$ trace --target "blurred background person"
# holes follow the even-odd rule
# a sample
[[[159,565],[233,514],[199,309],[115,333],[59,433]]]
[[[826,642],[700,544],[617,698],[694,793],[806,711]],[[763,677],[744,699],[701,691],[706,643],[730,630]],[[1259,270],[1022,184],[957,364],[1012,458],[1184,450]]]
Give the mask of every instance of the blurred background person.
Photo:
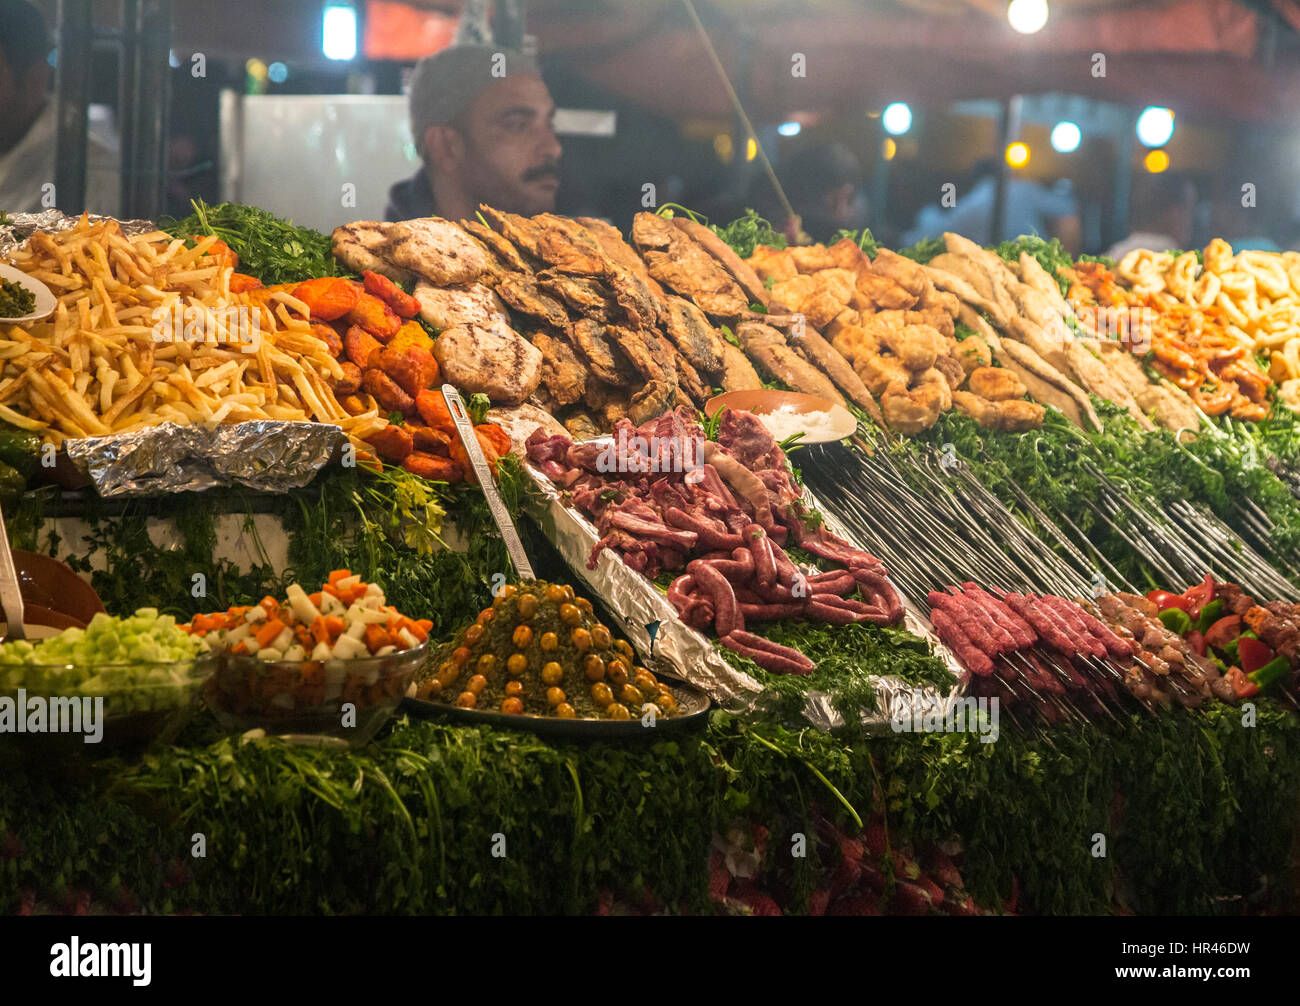
[[[54,182],[56,153],[57,105],[50,93],[54,74],[49,59],[53,45],[47,25],[39,11],[25,0],[0,0],[0,209],[10,212],[34,212],[51,207],[43,205],[48,190],[43,187]],[[120,167],[118,151],[105,140],[99,129],[88,130],[85,207],[92,213],[116,215],[120,201]],[[51,205],[58,206],[56,192]]]
[[[1081,244],[1081,226],[1078,206],[1067,181],[1050,188],[1011,172],[1006,180],[1003,224],[999,234],[994,235],[993,218],[1000,161],[995,158],[987,158],[975,163],[958,189],[955,206],[945,207],[937,202],[923,207],[917,214],[915,225],[903,235],[902,243],[907,246],[926,238],[939,237],[946,231],[959,233],[984,246],[1027,235],[1058,239],[1069,254],[1077,254]]]
[[[799,221],[787,220],[782,229],[790,241],[797,241],[799,228],[813,241],[828,241],[841,229],[857,230],[866,225],[867,205],[861,191],[863,172],[860,160],[846,147],[836,141],[805,146],[790,157],[781,171],[781,181]]]
[[[531,57],[495,46],[458,45],[441,51],[417,64],[411,82],[409,101],[412,133],[424,165],[416,175],[391,187],[385,216],[389,221],[436,215],[452,220],[472,218],[481,202],[507,212],[530,215],[555,209],[562,149],[553,128],[554,102]]]
[[[1196,183],[1188,176],[1177,171],[1145,175],[1135,181],[1130,203],[1131,209],[1132,230],[1129,235],[1110,247],[1104,254],[1118,261],[1132,250],[1145,248],[1155,251],[1186,250],[1192,247],[1197,206]]]

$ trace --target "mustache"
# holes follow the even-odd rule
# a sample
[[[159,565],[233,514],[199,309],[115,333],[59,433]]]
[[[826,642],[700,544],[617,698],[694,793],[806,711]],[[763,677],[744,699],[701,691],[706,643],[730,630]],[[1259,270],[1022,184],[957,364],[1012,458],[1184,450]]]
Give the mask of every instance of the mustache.
[[[537,166],[526,171],[522,177],[523,181],[528,182],[546,179],[554,179],[558,180],[558,163],[552,161]]]

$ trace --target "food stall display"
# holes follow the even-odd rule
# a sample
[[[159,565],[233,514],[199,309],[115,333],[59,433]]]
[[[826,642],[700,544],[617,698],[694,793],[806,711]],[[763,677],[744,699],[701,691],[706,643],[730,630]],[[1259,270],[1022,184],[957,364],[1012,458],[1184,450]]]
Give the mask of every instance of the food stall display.
[[[1211,246],[1204,255],[1079,264],[1033,238],[987,250],[960,236],[894,253],[861,233],[827,245],[787,247],[754,217],[716,229],[686,213],[637,214],[629,239],[599,220],[481,210],[479,219],[349,223],[327,237],[230,204],[136,234],[105,218],[34,232],[8,257],[58,298],[48,319],[0,325],[0,418],[12,425],[12,537],[46,550],[40,452],[155,429],[298,421],[337,428],[360,460],[324,457],[314,481],[267,501],[289,528],[291,569],[231,569],[187,533],[182,567],[132,583],[127,563],[94,574],[111,611],[48,641],[0,645],[0,698],[22,687],[136,688],[74,669],[115,660],[205,665],[158,683],[205,705],[175,744],[107,769],[122,790],[167,801],[183,821],[218,820],[242,843],[222,865],[172,863],[165,886],[130,868],[115,891],[43,887],[44,852],[76,843],[22,804],[40,771],[25,761],[0,797],[0,854],[15,881],[13,911],[107,903],[117,910],[669,910],[833,914],[1202,910],[1220,897],[1287,898],[1277,875],[1291,837],[1285,806],[1296,791],[1300,521],[1289,380],[1285,317],[1300,290],[1292,263]],[[854,413],[860,427],[845,443],[801,446],[801,428],[779,442],[757,413],[704,408],[719,391],[803,391]],[[518,580],[497,537],[439,386],[446,381],[469,399],[475,433],[543,579]],[[272,846],[280,820],[252,807],[256,789],[274,788],[284,815],[313,817],[321,857],[290,869]],[[1060,872],[1084,854],[1065,837],[1095,815],[1126,836],[1121,890],[1106,863]],[[526,851],[496,871],[452,837],[495,816]],[[1139,354],[1132,330],[1107,339],[1095,308],[1153,311],[1152,359]],[[367,891],[323,879],[332,855],[358,856],[363,824],[375,841]],[[109,813],[122,842],[140,842],[157,824],[125,807],[109,812],[70,796],[70,819]],[[546,740],[531,731],[582,721],[622,721],[641,734]],[[216,320],[212,339],[157,338],[154,323],[181,311]],[[1183,878],[1150,868],[1174,831],[1203,851]],[[1099,492],[1081,499],[1046,472],[1065,453]],[[695,685],[720,706],[660,738]],[[230,878],[245,869],[267,879],[258,905],[242,904]],[[110,518],[84,545],[124,557]],[[1260,832],[1251,859],[1223,856],[1245,829]],[[259,342],[242,344],[225,318],[255,319]],[[788,855],[791,831],[813,839],[811,859]],[[1210,473],[1194,482],[1155,471],[1177,463]],[[159,594],[133,615],[118,604],[133,591]],[[1026,841],[1023,815],[1035,813],[1044,844]],[[1212,831],[1196,835],[1194,817],[1212,803]],[[189,585],[210,572],[214,600]],[[1180,758],[1199,767],[1174,788]],[[606,853],[591,856],[595,815]]]

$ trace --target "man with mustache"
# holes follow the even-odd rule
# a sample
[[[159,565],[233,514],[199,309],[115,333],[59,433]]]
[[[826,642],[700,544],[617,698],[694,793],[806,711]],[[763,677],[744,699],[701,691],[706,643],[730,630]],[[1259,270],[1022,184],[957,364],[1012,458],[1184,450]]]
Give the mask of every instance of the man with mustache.
[[[562,151],[553,129],[554,104],[531,56],[490,45],[457,45],[424,59],[414,70],[409,98],[412,133],[424,164],[414,177],[392,186],[385,215],[388,221],[435,215],[454,220],[472,218],[481,202],[505,211],[528,215],[554,210],[558,182],[558,164]]]

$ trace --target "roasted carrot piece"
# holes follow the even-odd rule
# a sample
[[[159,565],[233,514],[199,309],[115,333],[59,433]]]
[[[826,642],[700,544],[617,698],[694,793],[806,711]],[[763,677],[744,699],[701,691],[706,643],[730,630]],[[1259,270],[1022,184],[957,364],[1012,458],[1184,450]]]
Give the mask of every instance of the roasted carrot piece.
[[[383,300],[400,318],[413,318],[418,314],[421,305],[417,299],[403,291],[388,277],[366,270],[363,274],[363,282],[365,291]]]
[[[261,280],[255,277],[249,275],[235,272],[231,275],[229,291],[233,294],[242,293],[261,288],[263,285]]]
[[[322,594],[320,591],[307,595],[312,604],[318,608],[322,602]]]
[[[325,620],[325,625],[329,635],[329,642],[333,642],[340,635],[346,630],[346,621],[340,616],[324,616]]]
[[[348,578],[352,575],[349,569],[337,569],[330,572],[327,579],[328,584],[335,585],[340,580]]]
[[[455,430],[455,425],[447,407],[441,391],[434,389],[423,389],[415,397],[417,410],[426,425],[435,429],[439,429],[451,432]]]
[[[374,336],[381,342],[386,343],[399,332],[403,320],[382,300],[370,294],[362,292],[345,317],[348,324],[360,327]]]
[[[241,641],[232,648],[232,652],[239,654],[248,654],[248,649],[246,642]]]
[[[292,295],[310,308],[312,320],[331,321],[341,318],[356,307],[362,294],[361,289],[354,283],[345,279],[327,277],[304,281],[295,286]]]

